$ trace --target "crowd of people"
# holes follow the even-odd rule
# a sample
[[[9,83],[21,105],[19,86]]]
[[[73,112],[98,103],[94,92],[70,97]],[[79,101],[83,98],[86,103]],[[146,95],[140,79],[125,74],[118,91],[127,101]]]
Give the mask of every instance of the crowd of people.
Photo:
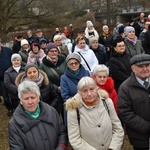
[[[150,104],[149,100],[150,86],[150,14],[145,20],[144,13],[140,13],[140,21],[130,20],[128,26],[118,22],[112,33],[107,25],[103,25],[101,34],[96,30],[93,23],[89,20],[85,23],[85,29],[80,29],[75,37],[74,28],[71,23],[69,27],[65,27],[62,33],[59,28],[56,28],[51,40],[44,36],[42,30],[38,29],[34,37],[31,30],[27,30],[27,38],[20,35],[16,36],[12,49],[3,46],[0,39],[0,88],[4,101],[5,106],[8,111],[7,116],[13,116],[9,123],[9,140],[10,150],[20,150],[22,149],[31,150],[35,149],[40,150],[69,150],[68,141],[74,150],[121,150],[125,133],[128,135],[131,144],[134,150],[149,150],[150,126],[150,121],[149,117],[150,111]]]

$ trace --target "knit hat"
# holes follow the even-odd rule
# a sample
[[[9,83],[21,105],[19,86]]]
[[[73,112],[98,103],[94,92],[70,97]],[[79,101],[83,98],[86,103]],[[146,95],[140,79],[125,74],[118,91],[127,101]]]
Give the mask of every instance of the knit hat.
[[[80,63],[81,62],[81,58],[80,55],[79,55],[76,53],[73,53],[69,54],[66,58],[66,62],[67,62],[71,59],[75,59]]]
[[[56,39],[61,39],[61,35],[55,35],[53,39],[53,41],[58,40]]]
[[[39,42],[39,45],[42,45],[42,43],[47,43],[47,40],[45,38],[41,38]]]
[[[86,23],[87,28],[88,27],[92,27],[91,26],[93,27],[93,23],[92,22],[88,20]]]
[[[25,67],[25,74],[27,74],[28,69],[32,67],[35,67],[38,71],[38,67],[33,63],[28,63]]]
[[[29,45],[28,41],[26,39],[22,39],[24,40],[21,40],[21,46],[26,45],[24,44],[28,44]]]
[[[48,54],[48,53],[52,48],[56,48],[59,52],[57,45],[53,43],[49,43],[48,45],[47,43],[46,50],[47,48],[46,54]]]
[[[11,57],[11,63],[14,59],[19,58],[20,61],[22,61],[22,59],[20,55],[16,53],[14,53]]]
[[[150,64],[150,55],[148,54],[137,54],[139,55],[134,55],[130,60],[130,65],[137,65]]]
[[[94,41],[98,41],[99,40],[95,37],[91,37],[90,39],[89,37],[89,43],[91,46]]]
[[[126,26],[124,30],[126,35],[131,31],[135,31],[135,29],[131,26],[127,26],[127,28]]]

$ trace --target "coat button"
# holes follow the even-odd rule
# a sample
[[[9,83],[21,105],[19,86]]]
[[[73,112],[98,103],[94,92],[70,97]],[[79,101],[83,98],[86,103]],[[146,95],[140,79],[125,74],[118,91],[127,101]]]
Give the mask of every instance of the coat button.
[[[101,125],[98,125],[98,127],[101,127]]]
[[[103,146],[104,146],[104,144],[100,145]]]

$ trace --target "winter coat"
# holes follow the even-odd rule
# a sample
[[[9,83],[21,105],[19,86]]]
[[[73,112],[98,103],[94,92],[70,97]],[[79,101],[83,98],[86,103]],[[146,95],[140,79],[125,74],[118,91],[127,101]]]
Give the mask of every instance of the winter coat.
[[[117,53],[114,49],[112,52],[112,54],[110,58],[109,67],[110,75],[113,79],[115,84],[115,90],[118,91],[118,89],[122,82],[128,78],[131,74],[130,60],[130,56],[126,53],[126,51],[122,54]]]
[[[35,37],[33,43],[35,43],[40,44],[40,40],[44,38],[45,40],[46,38],[46,43],[48,44],[49,43],[49,39],[48,39],[44,36],[40,37]]]
[[[92,48],[91,46],[90,49],[94,50],[93,51],[98,60],[99,64],[106,64],[104,65],[108,66],[108,59],[105,46],[101,44],[99,44],[97,49],[92,49]]]
[[[60,54],[60,56],[62,56],[66,58],[69,53],[68,47],[64,44],[60,44],[62,45],[57,46],[59,50]]]
[[[21,48],[21,42],[16,40],[15,40],[13,45],[12,48],[13,53],[18,53]]]
[[[27,51],[21,48],[21,50],[17,53],[19,53],[22,59],[22,66],[26,67],[24,66],[26,66],[29,53],[30,50]]]
[[[65,71],[64,75],[61,76],[61,80],[60,84],[61,88],[61,95],[64,101],[64,102],[69,98],[73,97],[77,92],[77,85],[79,81],[82,77],[89,76],[90,76],[89,71],[85,70],[85,69],[81,64],[79,68],[79,73],[77,75],[75,74],[67,67]]]
[[[101,85],[97,84],[97,85],[99,88],[107,91],[111,100],[112,100],[116,111],[118,114],[117,104],[118,106],[118,95],[115,89],[114,88],[114,82],[112,78],[110,77],[108,77],[106,83],[103,85]]]
[[[57,106],[59,101],[59,97],[52,83],[50,82],[49,81],[47,76],[46,73],[41,70],[38,71],[42,74],[42,75],[44,78],[42,84],[39,88],[40,88],[41,98],[41,100],[52,106],[57,110],[58,110]],[[22,82],[22,78],[24,77],[25,73],[26,72],[21,72],[23,73],[20,73],[17,77],[15,82],[17,86]]]
[[[144,49],[143,48],[142,44],[140,40],[137,40],[136,44],[135,45],[130,41],[127,39],[125,39],[124,43],[125,41],[125,44],[127,53],[132,57],[133,56],[138,54],[145,53]]]
[[[20,103],[19,105],[15,111],[12,119],[10,120],[9,125],[9,138],[10,150],[55,150],[63,150],[65,149],[59,145],[62,144],[67,145],[67,136],[65,128],[57,112],[50,106],[45,103],[41,102],[40,101],[41,112],[38,118],[36,120],[25,113],[23,108]]]
[[[52,82],[56,89],[60,86],[60,79],[61,75],[63,75],[65,71],[66,67],[66,62],[64,57],[62,56],[58,56],[58,61],[56,65],[55,65],[49,61],[46,57],[44,57],[40,66],[41,70],[43,70],[47,75],[50,81]],[[55,74],[50,68],[51,68],[55,69],[57,73],[58,73],[60,77],[57,77]]]
[[[38,67],[40,64],[40,62],[41,64],[43,59],[46,55],[42,49],[41,48],[37,54],[33,53],[33,51],[30,51],[29,54],[28,58],[27,63],[33,63],[37,65]]]
[[[2,48],[0,52],[0,80],[3,80],[4,78],[4,74],[7,69],[11,66],[11,57],[13,53],[11,49],[6,47],[2,47],[4,46],[0,47]]]
[[[77,94],[71,99],[67,100],[66,105],[68,124],[68,135],[70,143],[74,149],[75,150],[105,150],[109,148],[115,150],[120,150],[123,142],[124,132],[122,127],[120,121],[117,116],[111,99],[108,98],[108,94],[103,90],[99,90],[98,92],[99,100],[96,105],[92,106],[86,106],[82,100],[81,95]],[[109,115],[101,99],[104,98],[108,107],[109,111]],[[77,109],[78,109],[80,116],[78,119],[77,115]]]
[[[150,54],[150,29],[146,32],[145,32],[143,40],[143,47],[145,51],[146,54]],[[150,26],[150,25],[149,24],[149,26]]]
[[[10,98],[13,99],[18,99],[18,92],[17,87],[15,83],[15,80],[19,73],[23,72],[24,71],[24,67],[20,66],[22,67],[20,69],[18,73],[12,66],[5,71],[4,80],[5,87],[7,88],[9,95]]]
[[[149,149],[150,129],[150,116],[149,118],[150,110],[150,89],[148,90],[138,82],[134,74],[132,74],[128,79],[124,81],[120,87],[118,95],[118,106],[119,116],[123,123],[125,124],[127,133],[130,141],[133,146],[141,148],[145,148]]]
[[[83,59],[81,56],[81,63],[86,70],[92,71],[95,66],[98,65],[98,61],[97,58],[94,53],[91,49],[88,49],[90,48],[86,45],[87,46],[83,49],[78,48],[78,46],[75,46],[75,48],[74,52],[76,52],[78,54],[79,53],[85,58]],[[90,68],[90,70],[88,67],[84,60],[84,59],[85,59],[88,64]]]
[[[89,30],[87,27],[85,30],[85,36],[88,40],[89,39],[93,37],[96,37],[98,40],[99,38],[98,32],[93,28],[92,30]]]

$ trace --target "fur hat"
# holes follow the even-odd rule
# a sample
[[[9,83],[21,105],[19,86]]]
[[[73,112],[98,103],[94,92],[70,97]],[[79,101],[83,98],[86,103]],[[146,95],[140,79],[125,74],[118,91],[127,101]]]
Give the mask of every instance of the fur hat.
[[[11,63],[14,59],[19,58],[20,61],[22,61],[22,59],[20,55],[16,53],[14,53],[11,57]]]
[[[131,31],[135,31],[135,29],[131,26],[127,26],[127,28],[126,26],[124,30],[126,35]]]
[[[87,28],[88,27],[92,27],[91,26],[93,27],[93,24],[89,19],[86,23]]]
[[[29,44],[28,41],[26,39],[22,39],[24,40],[21,40],[21,47],[26,44],[30,45]]]
[[[98,41],[99,40],[95,37],[91,37],[90,39],[89,37],[89,43],[91,46],[94,41]]]
[[[76,53],[73,53],[69,54],[66,58],[66,62],[67,62],[71,59],[75,59],[80,63],[81,62],[81,58],[80,55],[79,55]]]
[[[57,45],[53,43],[49,43],[48,45],[47,43],[46,50],[47,48],[46,54],[48,54],[48,53],[52,48],[56,48],[59,52]]]
[[[150,55],[148,54],[137,54],[139,55],[134,55],[130,60],[130,65],[137,65],[150,64]]]

